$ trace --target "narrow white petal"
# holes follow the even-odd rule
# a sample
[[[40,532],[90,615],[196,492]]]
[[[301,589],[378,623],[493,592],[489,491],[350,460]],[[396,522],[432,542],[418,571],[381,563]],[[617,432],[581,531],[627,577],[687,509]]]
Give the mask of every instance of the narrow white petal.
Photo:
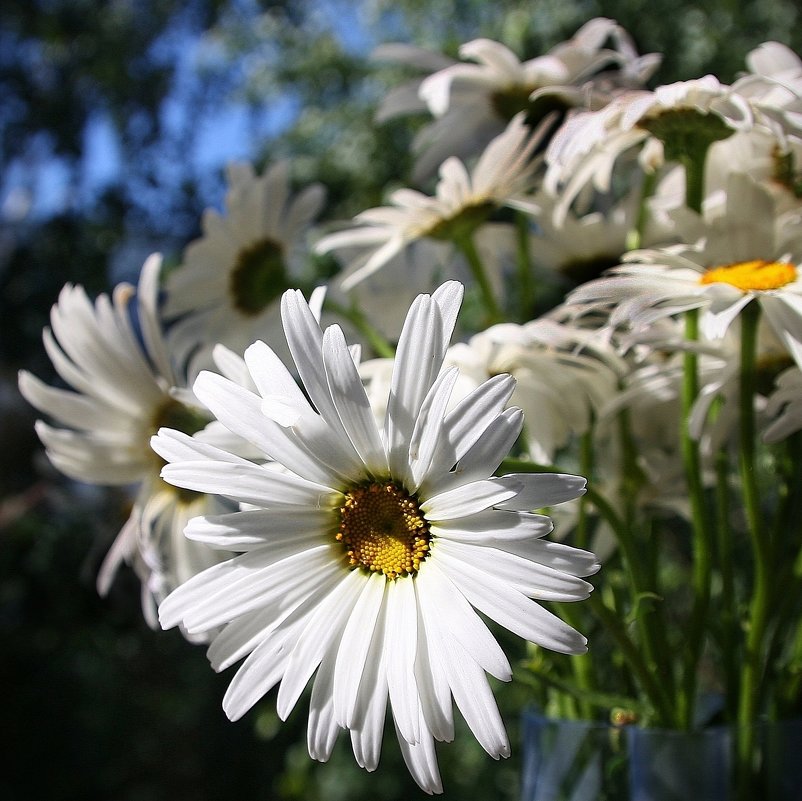
[[[387,472],[387,457],[376,424],[375,418],[358,371],[347,346],[343,333],[339,326],[332,326],[326,330],[323,339],[323,357],[329,388],[341,422],[356,451],[368,469],[375,474],[382,474]]]
[[[399,735],[398,739],[403,757],[409,771],[416,783],[429,795],[442,793],[443,789],[438,767],[433,737],[427,728],[421,712],[419,711],[421,734],[420,741],[412,745]]]
[[[502,649],[485,624],[443,571],[437,566],[440,561],[439,545],[437,552],[422,567],[417,576],[417,587],[420,604],[427,609],[435,610],[442,627],[464,648],[466,652],[481,668],[502,681],[509,681],[512,675],[510,664]]]
[[[548,516],[539,514],[506,510],[491,509],[466,517],[443,521],[431,526],[431,532],[434,536],[457,540],[462,542],[485,543],[491,544],[496,540],[506,542],[520,540],[528,540],[545,536],[553,530],[553,523]]]
[[[531,598],[554,601],[572,601],[586,599],[592,590],[592,586],[580,578],[546,566],[498,548],[444,540],[438,543],[437,554],[439,560],[446,560],[452,571],[457,572],[463,564],[467,563],[480,570],[490,573]]]
[[[304,688],[326,653],[333,648],[336,652],[336,643],[339,639],[363,587],[365,579],[356,571],[347,571],[336,588],[323,596],[309,620],[293,651],[288,664],[287,673],[280,687],[277,700],[277,711],[280,718],[286,720]]]
[[[420,507],[428,520],[437,521],[469,516],[512,499],[518,494],[520,485],[513,480],[503,483],[493,480],[477,481],[446,491],[426,500]]]
[[[263,507],[276,507],[284,505],[299,505],[314,508],[328,509],[338,505],[339,494],[320,484],[251,463],[237,464],[224,462],[192,461],[164,465],[161,475],[168,483],[198,492],[222,495],[238,502]]]
[[[249,510],[214,516],[194,517],[186,527],[185,536],[192,540],[217,548],[233,551],[247,551],[270,544],[280,545],[291,540],[309,543],[320,537],[332,536],[336,521],[329,510],[306,509],[302,507],[291,514],[282,510],[281,514],[265,510]]]
[[[414,581],[408,577],[388,583],[387,598],[387,636],[385,650],[387,657],[387,684],[393,716],[401,736],[409,742],[417,742],[420,737],[418,713],[418,691],[415,678],[416,647],[418,638],[417,625],[417,600]]]
[[[359,765],[369,771],[375,770],[379,762],[387,705],[388,691],[386,673],[388,657],[386,643],[391,634],[387,628],[387,606],[382,605],[366,660],[350,734],[355,759]]]
[[[507,474],[498,480],[501,484],[512,486],[521,486],[514,498],[506,502],[498,504],[499,508],[528,511],[555,505],[577,498],[584,494],[586,490],[586,479],[576,475],[544,473],[540,474],[533,473],[519,474]]]
[[[418,598],[418,639],[415,668],[415,674],[422,708],[426,723],[433,736],[439,741],[451,742],[454,737],[454,723],[451,691],[443,668],[440,653],[442,646],[438,633],[431,625],[427,626]],[[415,587],[417,593],[417,581]]]
[[[413,483],[410,489],[416,491],[431,470],[435,454],[440,450],[443,428],[443,417],[458,375],[458,368],[453,368],[440,374],[427,395],[423,403],[411,437],[409,448],[409,458],[412,470]]]
[[[243,715],[282,678],[291,646],[297,637],[305,621],[304,616],[300,616],[281,628],[269,639],[261,644],[248,656],[231,681],[223,699],[223,709],[230,720],[237,720]]]
[[[317,761],[326,762],[330,757],[341,728],[336,721],[334,713],[333,685],[335,656],[334,652],[328,652],[321,663],[316,674],[311,695],[307,728],[308,751],[311,758]]]
[[[365,580],[362,592],[354,606],[340,642],[334,676],[334,701],[335,715],[340,725],[348,727],[352,725],[357,703],[360,684],[365,667],[368,652],[381,607],[384,601],[386,579],[382,574],[373,573]]]
[[[556,616],[519,591],[510,587],[507,583],[469,565],[462,564],[457,572],[452,570],[444,559],[442,567],[469,602],[482,613],[519,636],[541,646],[561,653],[578,654],[587,652],[586,639]]]
[[[460,401],[446,417],[443,423],[444,439],[448,444],[440,449],[432,468],[433,472],[449,470],[462,458],[474,442],[481,436],[493,419],[502,412],[504,406],[508,401],[515,387],[515,380],[510,375],[502,374],[493,377],[483,383]]]

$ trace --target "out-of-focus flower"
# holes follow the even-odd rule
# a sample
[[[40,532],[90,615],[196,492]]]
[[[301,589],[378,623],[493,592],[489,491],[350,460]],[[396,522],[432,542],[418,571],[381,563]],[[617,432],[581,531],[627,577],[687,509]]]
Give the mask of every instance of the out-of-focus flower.
[[[413,178],[418,181],[429,175],[450,155],[465,159],[481,151],[491,139],[498,135],[516,114],[523,111],[528,123],[535,126],[551,111],[587,104],[594,108],[604,104],[616,88],[642,86],[660,62],[657,55],[638,56],[627,33],[611,19],[596,18],[583,25],[572,38],[555,46],[547,53],[522,62],[509,48],[496,40],[478,39],[463,44],[459,51],[460,58],[471,61],[447,64],[423,79],[401,88],[387,98],[379,111],[379,119],[427,109],[436,119],[419,133],[413,146],[418,156]],[[378,54],[431,69],[431,54],[386,49]],[[421,101],[416,104],[412,98],[415,89]]]
[[[708,339],[719,338],[749,302],[758,301],[780,337],[787,326],[782,314],[798,315],[802,307],[802,279],[798,265],[802,257],[802,228],[799,223],[799,210],[777,216],[772,194],[743,174],[732,174],[729,182],[724,213],[709,219],[695,217],[687,240],[695,243],[632,252],[625,257],[625,262],[609,271],[607,276],[583,285],[570,293],[566,301],[580,312],[609,309],[611,326],[628,326],[636,330],[645,330],[657,320],[693,309],[701,309],[700,327]]]
[[[186,247],[182,265],[167,276],[165,315],[172,323],[169,330],[170,344],[179,360],[193,359],[191,373],[212,366],[211,353],[215,344],[221,343],[239,353],[256,339],[281,342],[279,300],[284,289],[304,283],[306,256],[305,237],[324,200],[324,191],[321,185],[314,183],[295,195],[290,192],[288,161],[275,163],[258,177],[250,164],[231,164],[227,173],[230,187],[226,199],[226,216],[208,208],[203,217],[203,235]]]
[[[435,196],[429,196],[415,190],[405,188],[394,191],[390,196],[391,205],[365,210],[355,217],[356,226],[322,237],[315,246],[319,253],[362,247],[364,253],[348,266],[342,280],[342,288],[347,290],[386,265],[390,260],[413,242],[426,238],[438,241],[454,242],[471,233],[485,221],[493,210],[502,206],[532,208],[524,194],[530,189],[537,162],[531,158],[540,134],[531,132],[521,117],[514,118],[505,131],[491,142],[470,171],[457,158],[449,158],[441,167]]]
[[[143,266],[138,289],[126,284],[117,285],[112,298],[101,294],[93,304],[80,286],[65,285],[51,313],[51,328],[44,331],[44,344],[58,374],[72,389],[51,387],[24,370],[19,377],[20,390],[27,400],[56,424],[38,421],[35,428],[53,465],[69,478],[93,484],[135,487],[135,497],[130,515],[107,554],[98,577],[98,590],[105,595],[121,562],[131,564],[142,582],[143,612],[150,625],[156,625],[155,607],[169,592],[192,575],[222,559],[222,555],[183,538],[183,529],[190,516],[222,510],[218,499],[178,490],[160,479],[161,459],[150,449],[150,437],[162,426],[174,427],[190,435],[203,429],[212,417],[182,385],[164,341],[157,310],[157,292],[161,258],[152,255]],[[138,331],[130,314],[129,303],[136,296]]]

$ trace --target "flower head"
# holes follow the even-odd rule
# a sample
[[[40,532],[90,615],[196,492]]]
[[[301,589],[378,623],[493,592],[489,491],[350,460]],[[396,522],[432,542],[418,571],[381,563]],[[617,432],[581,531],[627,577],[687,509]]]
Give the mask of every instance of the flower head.
[[[390,197],[392,205],[365,210],[356,216],[354,227],[325,236],[316,244],[316,251],[325,253],[333,250],[363,248],[363,254],[348,267],[342,282],[343,289],[348,289],[384,266],[395,256],[412,243],[422,239],[451,242],[471,233],[484,222],[495,208],[507,205],[516,206],[526,202],[522,197],[530,187],[536,166],[531,157],[539,139],[518,115],[504,132],[490,143],[470,172],[458,158],[450,158],[442,164],[434,197],[408,188],[395,190]]]
[[[465,159],[478,152],[494,137],[498,135],[515,115],[522,112],[530,124],[537,125],[548,112],[586,104],[601,105],[615,87],[642,85],[659,63],[657,55],[638,56],[627,34],[612,19],[596,18],[583,25],[571,39],[560,43],[543,55],[522,62],[505,44],[485,38],[470,41],[460,46],[459,55],[464,61],[442,65],[431,74],[413,84],[418,93],[419,103],[411,102],[409,87],[392,94],[380,108],[380,118],[385,119],[396,114],[427,109],[436,118],[416,139],[415,148],[419,153],[415,174],[416,180],[429,175],[449,155]],[[436,64],[429,53],[410,58],[409,50],[385,53],[419,62],[424,69]]]
[[[229,190],[226,200],[227,216],[210,209],[203,216],[203,235],[186,247],[183,265],[168,275],[165,315],[174,321],[170,328],[171,344],[179,360],[192,356],[194,365],[209,367],[212,348],[219,342],[239,353],[258,337],[280,340],[279,300],[283,291],[303,278],[304,236],[321,207],[324,197],[322,185],[313,184],[294,196],[290,194],[288,162],[277,162],[258,177],[249,164],[232,164],[228,170]]]
[[[802,302],[802,277],[798,267],[802,254],[798,210],[777,215],[772,194],[746,176],[737,173],[730,176],[724,212],[707,219],[697,217],[690,233],[697,238],[693,243],[636,251],[628,254],[623,264],[609,271],[607,276],[583,285],[569,295],[568,302],[581,311],[608,309],[612,326],[627,325],[636,330],[645,330],[657,320],[693,309],[702,310],[700,321],[703,334],[711,339],[720,338],[745,306],[753,301],[758,302],[778,335],[782,337],[787,326],[783,314],[788,307],[794,315]]]
[[[214,668],[223,669],[245,658],[223,699],[230,718],[239,718],[277,683],[279,716],[286,718],[312,679],[308,741],[311,757],[326,761],[341,728],[349,730],[357,763],[371,771],[377,766],[388,699],[403,755],[414,778],[428,793],[441,790],[433,742],[454,737],[452,698],[483,747],[495,758],[509,754],[508,740],[485,673],[506,681],[511,675],[510,664],[477,611],[532,642],[567,654],[585,651],[585,639],[532,599],[578,601],[591,591],[583,578],[598,569],[594,554],[544,540],[552,522],[534,510],[579,496],[585,481],[575,476],[544,474],[492,475],[521,431],[522,412],[505,406],[515,382],[503,374],[485,382],[447,411],[457,370],[440,371],[461,301],[462,286],[452,281],[413,301],[399,340],[383,424],[379,428],[352,355],[338,326],[322,331],[299,291],[288,291],[281,302],[284,327],[301,386],[266,344],[257,342],[244,353],[257,393],[211,373],[200,373],[194,389],[225,426],[260,447],[275,462],[265,468],[175,431],[162,430],[153,446],[168,462],[162,476],[179,487],[217,493],[246,505],[242,511],[190,521],[187,537],[241,553],[193,578],[173,592],[159,607],[163,627],[181,623],[192,633],[223,627],[208,650]]]
[[[221,555],[182,538],[183,528],[190,517],[220,508],[218,500],[178,491],[158,478],[162,462],[150,447],[150,436],[165,424],[191,435],[205,427],[212,418],[187,389],[182,389],[161,331],[156,306],[160,258],[152,255],[142,268],[138,289],[124,283],[117,286],[111,299],[103,294],[92,304],[82,287],[65,285],[51,313],[51,328],[44,331],[44,344],[58,374],[73,390],[51,387],[26,371],[20,373],[19,384],[23,397],[57,424],[37,421],[36,430],[52,463],[69,478],[93,484],[137,487],[131,513],[107,555],[98,577],[98,588],[104,595],[122,561],[132,564],[142,582],[144,616],[155,626],[155,606],[175,587],[201,569],[217,562]],[[139,337],[129,312],[129,304],[135,296],[138,302]]]

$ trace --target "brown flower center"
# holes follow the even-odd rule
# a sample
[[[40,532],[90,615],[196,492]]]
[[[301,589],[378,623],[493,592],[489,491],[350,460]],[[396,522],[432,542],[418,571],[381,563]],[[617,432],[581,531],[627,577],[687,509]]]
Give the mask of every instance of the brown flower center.
[[[346,492],[343,504],[340,509],[340,524],[336,539],[345,546],[350,565],[374,572],[382,572],[389,580],[416,573],[429,551],[430,536],[428,523],[421,512],[416,498],[392,482],[362,485]]]

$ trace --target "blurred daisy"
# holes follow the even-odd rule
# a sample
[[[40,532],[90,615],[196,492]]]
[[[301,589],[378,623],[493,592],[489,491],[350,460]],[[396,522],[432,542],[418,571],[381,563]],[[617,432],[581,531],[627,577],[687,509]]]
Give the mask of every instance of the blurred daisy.
[[[459,54],[463,61],[446,65],[411,86],[418,91],[420,104],[413,103],[409,86],[391,95],[380,108],[379,119],[386,119],[397,114],[428,109],[436,120],[421,131],[413,146],[418,155],[414,180],[425,178],[450,155],[466,159],[482,150],[491,139],[498,135],[516,114],[523,112],[529,124],[536,126],[548,112],[589,103],[595,106],[605,102],[615,87],[643,85],[659,63],[658,55],[638,56],[627,33],[611,19],[597,18],[588,22],[570,39],[557,45],[547,53],[523,62],[504,44],[488,39],[477,39],[461,45]],[[431,53],[411,60],[407,51],[382,52],[385,57],[406,56],[406,62],[418,61],[424,70],[432,64]]]
[[[748,177],[734,173],[729,180],[724,213],[708,221],[697,217],[693,232],[702,236],[694,245],[679,245],[630,253],[623,264],[610,270],[607,276],[580,286],[568,295],[567,304],[576,306],[578,313],[597,310],[609,310],[611,326],[629,326],[636,330],[646,330],[657,320],[693,309],[701,309],[700,324],[703,335],[710,339],[720,338],[746,305],[753,301],[760,303],[768,320],[780,337],[787,328],[784,313],[797,317],[802,310],[802,277],[798,267],[802,254],[802,229],[798,210],[777,216],[772,194]]]
[[[249,507],[243,511],[190,521],[186,536],[211,546],[243,552],[185,582],[160,605],[160,620],[165,628],[181,623],[192,633],[223,627],[207,652],[214,668],[221,671],[245,657],[222,702],[229,718],[239,718],[276,684],[278,715],[286,718],[312,679],[308,733],[310,756],[326,761],[341,728],[349,729],[356,762],[371,771],[377,767],[388,700],[403,755],[415,780],[429,793],[442,790],[433,742],[454,737],[452,698],[483,747],[495,758],[509,754],[508,740],[485,673],[508,681],[511,665],[478,613],[543,647],[567,653],[583,653],[586,640],[534,600],[573,601],[585,598],[592,588],[582,578],[598,569],[594,554],[544,540],[552,522],[533,510],[573,498],[585,491],[583,478],[552,474],[492,475],[521,431],[522,411],[505,407],[515,381],[500,375],[482,385],[446,413],[457,370],[439,371],[461,303],[462,287],[453,281],[414,301],[401,333],[382,430],[377,425],[355,363],[338,326],[321,329],[299,291],[288,291],[281,302],[285,333],[302,385],[298,384],[267,344],[255,342],[244,355],[258,394],[211,373],[200,373],[194,390],[225,425],[261,448],[280,468],[270,470],[166,428],[154,440],[154,447],[167,461],[163,478],[181,488],[215,492]]]
[[[623,362],[606,343],[593,332],[542,317],[524,325],[506,323],[493,326],[474,336],[466,343],[456,343],[447,353],[446,364],[457,366],[462,374],[472,377],[477,384],[498,373],[510,373],[517,381],[511,400],[524,411],[524,437],[529,457],[537,463],[552,464],[557,453],[573,437],[587,432],[595,415],[616,391],[619,373],[625,369]]]
[[[600,192],[610,191],[613,169],[620,156],[631,148],[639,147],[641,165],[649,172],[668,162],[683,162],[693,154],[703,154],[713,143],[725,140],[738,131],[760,130],[777,138],[783,130],[795,127],[792,116],[777,109],[770,110],[744,96],[732,87],[722,84],[711,74],[698,79],[660,86],[653,91],[636,90],[624,92],[599,111],[580,112],[567,120],[550,142],[545,155],[547,165],[544,187],[553,194],[559,194],[561,199],[556,211],[558,222],[582,189],[590,183]]]
[[[169,330],[171,345],[180,363],[192,356],[195,374],[199,366],[211,367],[211,350],[219,342],[240,353],[256,339],[281,340],[279,298],[286,289],[302,280],[306,256],[305,235],[322,206],[325,192],[320,184],[312,184],[294,196],[289,191],[289,163],[282,161],[273,165],[258,177],[250,164],[232,164],[227,172],[230,188],[226,198],[226,216],[208,208],[202,219],[203,236],[188,245],[182,265],[167,276],[165,316],[174,321]]]
[[[470,172],[460,160],[452,157],[442,164],[435,196],[429,196],[415,190],[405,188],[394,191],[390,197],[392,205],[365,210],[355,217],[356,226],[322,237],[314,247],[319,253],[360,248],[363,253],[348,266],[342,280],[342,288],[346,291],[386,265],[390,260],[415,241],[425,238],[452,243],[471,233],[499,206],[532,207],[523,195],[530,189],[537,163],[531,157],[540,137],[525,125],[522,115],[514,118],[506,130],[489,144]]]
[[[183,528],[190,517],[221,509],[219,500],[177,490],[158,477],[162,462],[148,444],[153,432],[166,425],[192,434],[204,428],[211,418],[189,391],[181,388],[163,338],[156,306],[160,258],[154,255],[144,263],[137,291],[128,284],[117,285],[112,298],[101,294],[93,304],[81,287],[65,285],[51,313],[51,329],[44,330],[44,344],[56,370],[71,390],[49,386],[25,370],[20,373],[19,384],[23,396],[56,424],[38,421],[35,428],[53,465],[69,478],[93,484],[136,487],[131,514],[108,552],[98,576],[98,590],[105,595],[121,562],[131,564],[142,582],[143,612],[150,625],[156,625],[156,605],[178,584],[222,558],[221,554],[183,538]],[[136,295],[139,330],[135,329],[128,305]]]

